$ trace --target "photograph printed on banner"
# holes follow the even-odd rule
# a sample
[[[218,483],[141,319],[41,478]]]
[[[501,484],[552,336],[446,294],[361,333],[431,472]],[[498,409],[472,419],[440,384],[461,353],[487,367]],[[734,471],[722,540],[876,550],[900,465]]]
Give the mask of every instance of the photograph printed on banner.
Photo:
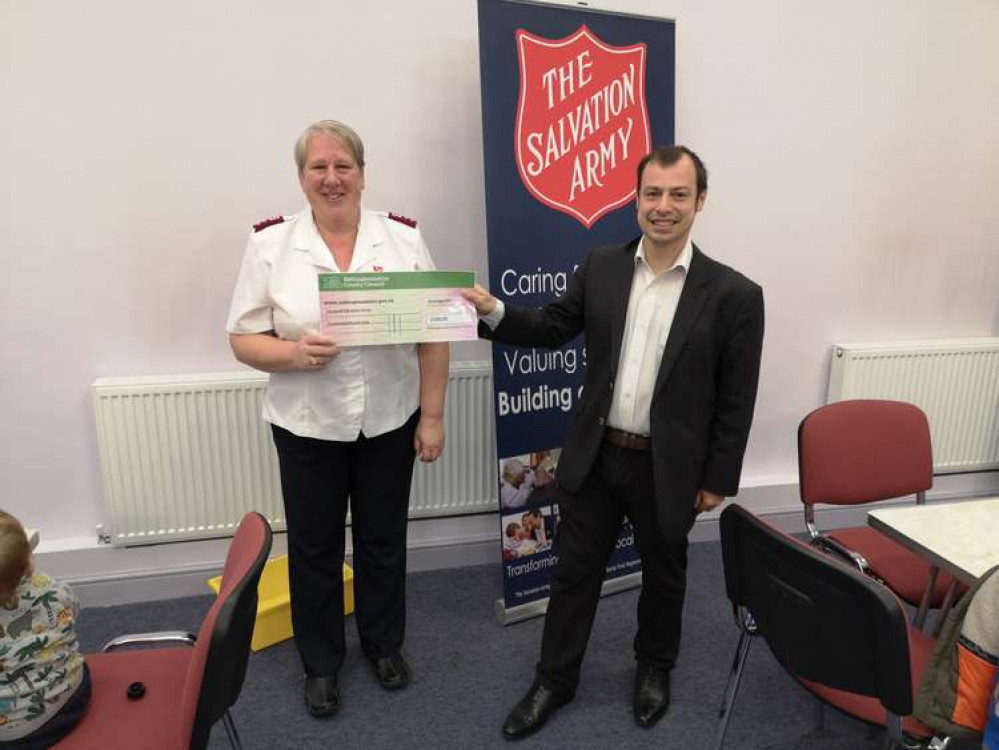
[[[505,510],[517,509],[541,503],[551,503],[555,472],[561,449],[555,448],[536,452],[504,458],[499,462],[500,494],[501,507]]]
[[[503,514],[501,521],[503,532],[503,562],[510,562],[518,558],[550,550],[556,533],[558,512],[557,505],[535,507],[520,513]]]

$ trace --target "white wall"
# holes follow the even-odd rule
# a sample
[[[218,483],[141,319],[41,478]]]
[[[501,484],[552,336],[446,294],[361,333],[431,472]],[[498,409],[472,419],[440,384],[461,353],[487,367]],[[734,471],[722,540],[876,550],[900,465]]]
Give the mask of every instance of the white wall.
[[[325,116],[343,119],[360,130],[368,149],[366,204],[418,217],[439,265],[486,271],[476,16],[473,0],[407,3],[294,0],[257,6],[233,0],[172,2],[3,0],[0,4],[0,340],[3,348],[0,471],[6,490],[1,504],[40,529],[48,542],[90,537],[104,514],[89,385],[99,376],[227,371],[235,368],[222,331],[228,298],[250,224],[302,205],[291,157],[292,141],[308,122]],[[824,400],[828,346],[834,342],[999,335],[999,147],[999,6],[992,0],[843,2],[627,0],[603,7],[677,18],[677,138],[701,152],[711,171],[711,197],[694,233],[704,249],[762,282],[767,296],[768,328],[760,401],[745,473],[746,485],[785,486],[795,478],[794,433],[799,418]],[[455,347],[456,359],[486,359],[485,344]]]

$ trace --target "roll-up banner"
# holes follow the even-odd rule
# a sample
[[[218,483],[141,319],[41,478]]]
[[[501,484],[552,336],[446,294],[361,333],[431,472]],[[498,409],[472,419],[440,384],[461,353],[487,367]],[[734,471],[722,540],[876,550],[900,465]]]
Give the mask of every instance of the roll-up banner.
[[[574,269],[592,247],[627,240],[639,235],[635,208],[637,163],[655,146],[674,143],[675,24],[671,20],[514,0],[478,0],[485,184],[490,291],[507,305],[542,306],[563,292]],[[557,350],[493,346],[493,358],[504,597],[496,603],[499,618],[508,623],[545,612],[560,512],[552,494],[561,441],[581,389],[586,362],[585,342],[579,338]],[[640,580],[640,567],[631,527],[625,521],[616,550],[608,562],[604,592],[634,585]]]

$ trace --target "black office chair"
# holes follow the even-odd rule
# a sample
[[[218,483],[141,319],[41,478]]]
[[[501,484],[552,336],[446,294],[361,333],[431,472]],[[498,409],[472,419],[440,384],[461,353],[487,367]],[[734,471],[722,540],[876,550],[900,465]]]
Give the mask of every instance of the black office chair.
[[[842,561],[806,545],[768,525],[739,505],[730,505],[721,515],[720,524],[726,587],[741,633],[735,658],[720,712],[715,748],[719,750],[723,745],[740,679],[754,635],[762,636],[780,664],[801,684],[823,701],[867,723],[887,727],[886,748],[916,747],[919,739],[933,738],[933,731],[911,717],[916,689],[933,648],[934,640],[909,625],[900,602],[889,589]]]

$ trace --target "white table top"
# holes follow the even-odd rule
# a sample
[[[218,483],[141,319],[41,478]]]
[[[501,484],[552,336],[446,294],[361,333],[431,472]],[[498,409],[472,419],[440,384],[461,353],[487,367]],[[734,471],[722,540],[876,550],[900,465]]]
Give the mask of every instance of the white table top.
[[[875,509],[868,513],[868,523],[894,540],[924,556],[935,565],[966,583],[972,583],[985,572],[999,563],[999,496],[983,499],[943,503],[932,503]]]

